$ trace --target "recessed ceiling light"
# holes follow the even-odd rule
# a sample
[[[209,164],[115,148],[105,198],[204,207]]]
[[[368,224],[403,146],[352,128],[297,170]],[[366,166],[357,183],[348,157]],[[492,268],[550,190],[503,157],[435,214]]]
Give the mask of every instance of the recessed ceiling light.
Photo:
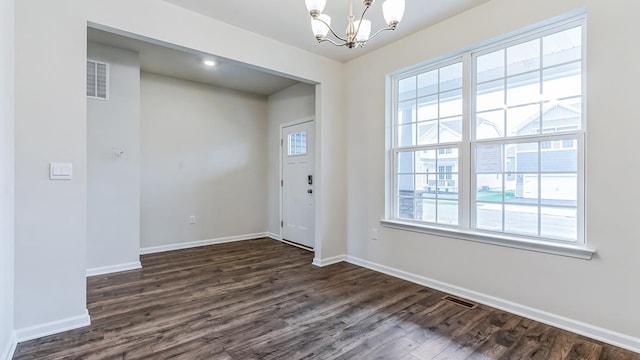
[[[204,65],[209,66],[211,67],[215,65],[215,62],[212,60],[205,60],[203,61]]]

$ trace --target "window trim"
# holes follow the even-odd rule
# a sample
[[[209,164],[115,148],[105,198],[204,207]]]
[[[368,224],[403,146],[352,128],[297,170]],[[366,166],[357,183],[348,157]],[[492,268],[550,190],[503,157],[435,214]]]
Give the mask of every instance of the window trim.
[[[586,38],[587,31],[586,14],[584,8],[569,14],[485,42],[459,51],[388,74],[386,78],[386,123],[387,135],[385,139],[386,146],[385,167],[385,218],[379,221],[383,227],[452,238],[583,259],[591,259],[595,251],[587,247],[585,206],[586,188],[586,168],[584,139],[586,132],[586,101],[587,97],[586,80],[587,45]],[[504,48],[573,27],[582,25],[582,56],[581,60],[582,72],[582,128],[577,131],[566,131],[547,135],[554,136],[576,136],[576,146],[578,151],[577,218],[577,241],[566,241],[473,229],[472,223],[474,197],[470,190],[475,182],[472,166],[473,147],[477,144],[494,141],[504,142],[525,141],[527,137],[514,139],[507,137],[496,139],[474,140],[472,136],[472,111],[476,106],[470,102],[474,99],[472,95],[476,81],[472,68],[475,57],[499,48]],[[396,157],[399,150],[411,150],[421,146],[407,147],[396,147],[396,133],[395,114],[398,110],[397,93],[399,80],[446,66],[458,62],[462,62],[464,70],[462,96],[463,105],[462,137],[461,142],[434,144],[434,148],[447,147],[458,147],[459,154],[458,183],[459,220],[457,226],[452,226],[401,219],[397,217],[396,181]],[[534,135],[537,141],[540,135]]]

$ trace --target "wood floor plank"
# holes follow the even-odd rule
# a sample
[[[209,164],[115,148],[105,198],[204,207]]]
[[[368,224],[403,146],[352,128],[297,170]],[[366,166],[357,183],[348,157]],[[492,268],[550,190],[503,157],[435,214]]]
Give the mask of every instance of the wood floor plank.
[[[14,359],[58,360],[63,359],[154,359],[277,360],[320,359],[360,360],[529,359],[573,360],[577,359],[640,360],[639,355],[482,305],[471,310],[444,300],[444,293],[345,263],[319,268],[312,265],[313,253],[267,239],[245,241],[141,256],[142,269],[87,278],[87,305],[92,321],[90,326],[18,344]]]

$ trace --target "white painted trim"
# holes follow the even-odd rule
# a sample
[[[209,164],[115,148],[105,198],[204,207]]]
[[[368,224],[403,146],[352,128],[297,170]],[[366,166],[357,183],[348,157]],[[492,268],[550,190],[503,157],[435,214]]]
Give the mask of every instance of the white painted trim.
[[[70,330],[90,325],[91,320],[87,309],[84,314],[54,321],[47,323],[31,326],[26,328],[18,329],[14,332],[18,343],[46,336],[51,335]]]
[[[140,261],[135,261],[137,262],[133,262],[115,265],[95,268],[87,269],[86,272],[86,276],[89,277],[93,276],[113,273],[131,270],[141,269],[142,267]]]
[[[12,360],[14,354],[17,346],[17,340],[15,331],[12,331],[11,337],[10,339],[9,346],[5,349],[2,352],[2,357],[0,357],[0,359],[5,360]]]
[[[342,262],[346,261],[347,257],[346,255],[338,255],[328,258],[322,259],[318,258],[314,258],[312,264],[318,267],[323,267]]]
[[[180,243],[150,247],[140,249],[140,255],[149,254],[177,250],[185,249],[204,246],[240,241],[269,237],[267,232],[262,233],[258,233],[212,239]]]
[[[635,352],[640,354],[640,338],[638,338],[554,314],[481,293],[469,290],[453,285],[414,274],[390,267],[354,257],[346,256],[346,262],[363,267],[408,281],[480,303],[568,331],[610,344],[619,347]]]
[[[269,233],[268,231],[266,236],[274,240],[278,240],[278,241],[282,240],[282,239],[281,235],[270,232]]]

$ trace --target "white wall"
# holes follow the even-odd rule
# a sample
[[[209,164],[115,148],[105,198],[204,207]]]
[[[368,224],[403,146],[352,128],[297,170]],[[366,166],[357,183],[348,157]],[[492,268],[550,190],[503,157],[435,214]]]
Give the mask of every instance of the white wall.
[[[0,218],[0,334],[0,360],[10,355],[14,325],[13,306],[14,290],[14,169],[14,55],[14,0],[0,0],[0,7],[0,78],[0,160]]]
[[[315,86],[304,83],[299,83],[288,88],[271,95],[268,98],[268,129],[267,133],[268,173],[267,179],[268,187],[268,232],[280,236],[281,231],[280,222],[280,181],[281,176],[280,171],[280,125],[286,123],[314,117],[315,113]]]
[[[87,193],[87,142],[85,86],[86,32],[87,21],[98,24],[228,58],[321,84],[316,91],[317,139],[317,192],[316,235],[320,243],[316,250],[316,257],[325,258],[346,253],[346,210],[342,205],[345,194],[344,128],[342,101],[342,64],[200,15],[162,1],[150,0],[129,1],[125,0],[34,0],[16,2],[16,184],[15,327],[33,333],[54,331],[66,325],[79,325],[85,319],[86,299],[85,281],[87,222],[86,215]],[[49,161],[66,161],[74,164],[74,179],[70,181],[48,181],[47,170]]]
[[[637,205],[640,199],[640,167],[634,155],[640,126],[637,116],[637,90],[640,74],[636,59],[640,56],[640,47],[636,46],[640,25],[636,15],[640,10],[640,3],[621,0],[603,2],[598,0],[534,1],[493,0],[480,6],[347,64],[348,134],[347,154],[348,160],[348,253],[352,256],[527,307],[540,314],[544,312],[598,328],[604,332],[614,331],[613,338],[640,348],[640,312],[636,310],[640,297],[638,285],[640,244],[637,240]],[[587,239],[589,247],[597,250],[597,255],[589,261],[383,228],[378,241],[368,240],[370,228],[380,227],[379,220],[384,217],[385,169],[385,75],[393,71],[461,49],[577,9],[585,5],[588,11],[587,134]]]
[[[143,72],[141,79],[142,149],[142,207],[141,244],[142,248],[260,233],[264,233],[267,226],[267,97],[224,89]],[[191,225],[188,218],[193,215],[197,222]]]
[[[16,5],[16,106],[15,147],[16,154],[15,215],[15,327],[26,331],[30,326],[47,324],[54,321],[71,322],[86,315],[85,277],[86,261],[86,168],[87,142],[85,80],[86,58],[86,28],[78,14],[82,6],[74,9],[69,1],[55,2],[18,1]],[[73,180],[55,181],[48,180],[48,163],[53,162],[72,162],[74,171]]]
[[[88,146],[87,183],[87,265],[90,272],[100,272],[133,267],[139,262],[140,223],[140,63],[137,53],[89,42],[87,58],[109,63],[109,101],[87,98]],[[123,151],[122,156],[116,157],[113,147],[118,151]]]

